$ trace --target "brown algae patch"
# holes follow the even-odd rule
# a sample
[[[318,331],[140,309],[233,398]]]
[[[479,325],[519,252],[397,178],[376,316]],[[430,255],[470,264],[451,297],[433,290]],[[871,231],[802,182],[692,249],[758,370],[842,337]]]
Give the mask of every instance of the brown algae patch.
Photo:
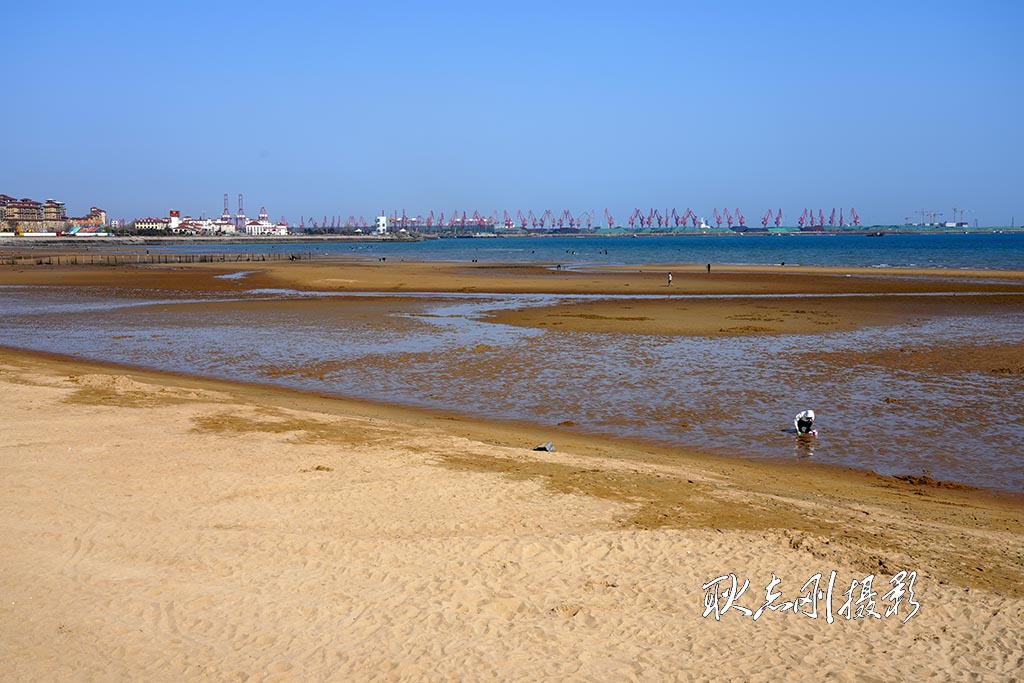
[[[229,413],[198,416],[193,418],[193,432],[200,432],[248,434],[254,433],[290,435],[287,440],[292,443],[341,445],[347,447],[365,447],[383,444],[395,440],[398,436],[390,431],[377,429],[355,421],[326,422],[288,415],[282,412],[264,409],[256,417]]]
[[[66,403],[127,408],[149,408],[170,405],[178,405],[196,401],[215,402],[223,402],[224,398],[213,392],[201,391],[162,386],[140,382],[124,375],[89,374],[68,376],[65,381],[77,388],[72,394],[64,399]]]

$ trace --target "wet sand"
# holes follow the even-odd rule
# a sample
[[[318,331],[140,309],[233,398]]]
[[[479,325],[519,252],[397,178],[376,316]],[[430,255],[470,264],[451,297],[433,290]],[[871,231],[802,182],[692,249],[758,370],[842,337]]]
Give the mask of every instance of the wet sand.
[[[518,266],[490,264],[333,261],[327,262],[203,264],[164,266],[30,266],[0,267],[0,285],[42,285],[111,288],[132,296],[155,291],[231,293],[264,288],[286,288],[300,291],[377,292],[544,293],[578,295],[610,295],[617,298],[497,312],[492,318],[496,322],[541,328],[550,326],[569,331],[681,335],[722,336],[832,332],[946,315],[969,316],[1020,310],[1024,302],[1024,273],[1013,271],[939,271],[920,269],[852,269],[739,266],[715,269],[710,275],[692,265],[666,265],[593,271],[556,270],[548,265]],[[720,299],[696,300],[684,297],[706,295],[729,297]],[[671,287],[666,284],[668,272],[675,274]],[[243,273],[244,277],[225,279],[221,276]],[[663,299],[628,299],[632,296],[667,298]]]
[[[0,383],[6,406],[0,461],[7,494],[0,499],[0,652],[14,680],[596,680],[962,678],[1013,679],[1024,648],[1024,499],[915,477],[900,479],[836,467],[742,461],[528,425],[491,423],[263,387],[212,381],[1,350]],[[957,297],[802,300],[788,317],[790,300],[607,301],[501,313],[515,324],[671,334],[767,334],[819,328],[805,311],[826,301],[840,328],[949,312],[1019,310],[1019,296],[970,297],[970,291],[1024,291],[1020,275],[942,274],[747,271],[687,274],[674,267],[673,294],[959,292]],[[455,264],[303,264],[267,266],[0,268],[0,284],[54,284],[154,291],[239,291],[259,287],[364,291],[454,291],[666,294],[663,271],[596,273]],[[837,570],[836,608],[851,580],[875,574],[878,601],[898,570],[916,570],[920,613],[904,625],[896,617],[834,622],[777,611],[755,622],[735,611],[704,619],[702,584],[731,571],[752,583],[741,604],[758,607],[773,572],[790,601],[813,573]],[[990,371],[1020,372],[1019,348],[990,346],[944,354],[914,350],[835,360],[899,365],[910,357],[930,372],[953,372],[988,362]],[[371,318],[388,303],[362,299],[358,314]],[[239,281],[214,278],[236,269],[257,271]],[[557,444],[553,453],[530,450],[546,440]]]
[[[933,271],[921,269],[857,269],[736,266],[716,269],[709,275],[692,266],[667,264],[655,266],[592,270],[556,270],[553,264],[519,265],[485,263],[383,262],[354,261],[242,262],[232,263],[203,263],[174,265],[110,266],[24,265],[0,267],[0,285],[37,284],[116,287],[128,286],[146,289],[233,291],[262,287],[282,287],[311,291],[554,293],[575,294],[654,295],[707,294],[789,294],[973,292],[1024,292],[1024,271]],[[214,277],[243,271],[252,273],[243,279],[225,280]],[[671,288],[666,285],[668,272],[675,274]]]

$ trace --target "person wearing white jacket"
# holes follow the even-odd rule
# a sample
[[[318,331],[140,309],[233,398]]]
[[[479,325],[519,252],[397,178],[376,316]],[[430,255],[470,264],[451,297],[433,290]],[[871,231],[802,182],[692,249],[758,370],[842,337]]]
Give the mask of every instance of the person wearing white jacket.
[[[797,414],[794,419],[794,425],[798,434],[815,434],[814,425],[815,416],[814,411],[808,409]]]

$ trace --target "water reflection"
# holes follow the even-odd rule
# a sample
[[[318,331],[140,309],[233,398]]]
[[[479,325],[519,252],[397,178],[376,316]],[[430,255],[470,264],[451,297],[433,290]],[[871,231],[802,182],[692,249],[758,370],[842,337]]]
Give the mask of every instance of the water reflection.
[[[800,459],[812,457],[818,440],[818,436],[796,434],[794,430],[793,440],[794,438],[794,454],[796,458]]]

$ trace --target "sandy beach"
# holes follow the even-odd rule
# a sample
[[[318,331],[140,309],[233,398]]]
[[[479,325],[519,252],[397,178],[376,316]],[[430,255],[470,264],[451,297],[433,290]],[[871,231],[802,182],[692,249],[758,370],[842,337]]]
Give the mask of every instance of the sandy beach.
[[[414,680],[1013,680],[1024,665],[1024,498],[918,477],[891,477],[833,466],[753,462],[525,424],[495,423],[253,385],[215,381],[6,349],[0,351],[0,387],[6,400],[0,461],[6,493],[0,500],[0,655],[9,680],[285,681]],[[671,292],[729,294],[718,301],[614,300],[501,312],[502,321],[525,326],[673,335],[789,334],[872,325],[921,316],[1020,310],[1024,280],[1020,273],[931,273],[806,269],[730,269],[713,275],[673,265],[601,273],[476,264],[283,263],[154,267],[0,267],[0,283],[223,292],[260,287],[374,292],[453,291],[666,294],[665,269],[675,274]],[[1018,345],[989,345],[942,354],[918,352],[837,358],[836,363],[913,364],[939,374],[968,367],[1024,375]],[[764,610],[756,620],[738,608],[761,608],[773,576],[781,580],[773,608],[795,600],[817,573],[834,580],[832,624],[821,600]],[[855,296],[828,299],[828,323],[768,299],[743,298],[764,293],[804,293],[799,310],[821,309],[815,294],[900,294],[868,300]],[[750,586],[718,620],[704,585],[731,574]],[[908,573],[914,571],[913,596],[889,593]],[[382,304],[359,300],[368,320]],[[250,269],[244,282],[215,276]],[[549,440],[555,452],[531,450]]]

